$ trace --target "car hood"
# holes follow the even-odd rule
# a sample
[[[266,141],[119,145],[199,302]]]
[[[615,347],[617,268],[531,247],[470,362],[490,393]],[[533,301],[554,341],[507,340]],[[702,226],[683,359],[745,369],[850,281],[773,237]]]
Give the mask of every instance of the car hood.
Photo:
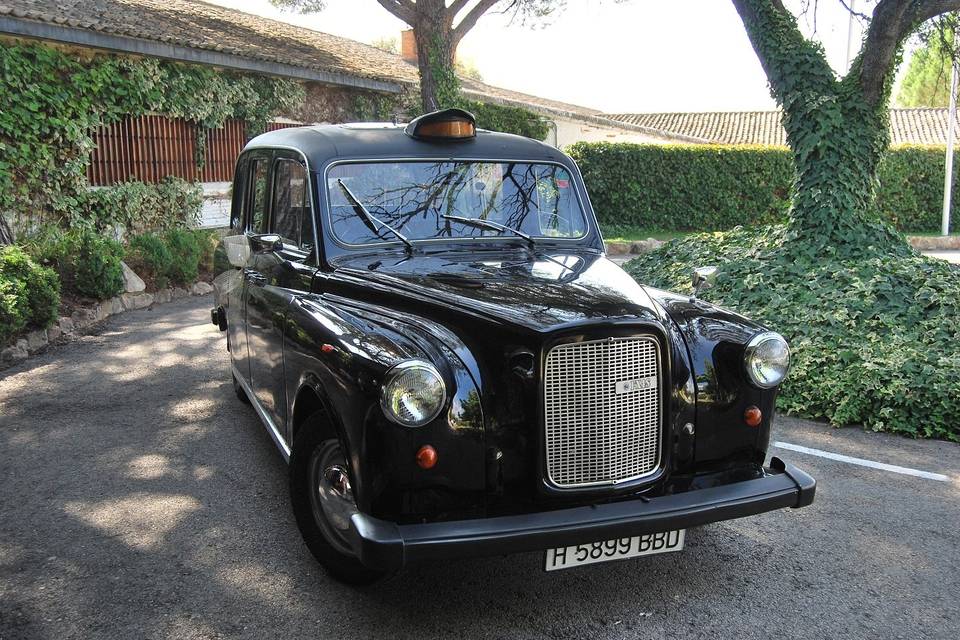
[[[413,306],[414,311],[424,313],[424,306],[435,306],[450,311],[481,316],[494,322],[522,327],[539,333],[585,323],[605,321],[660,321],[656,308],[644,289],[618,266],[601,255],[589,252],[573,253],[538,251],[534,257],[523,251],[498,252],[473,251],[468,253],[418,254],[407,258],[364,255],[338,260],[330,283],[335,293],[372,299],[385,306]]]

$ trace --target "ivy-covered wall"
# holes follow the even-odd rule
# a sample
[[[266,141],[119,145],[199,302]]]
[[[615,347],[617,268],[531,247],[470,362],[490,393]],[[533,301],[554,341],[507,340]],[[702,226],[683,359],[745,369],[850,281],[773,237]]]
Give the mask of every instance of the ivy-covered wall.
[[[238,74],[205,67],[149,59],[98,54],[33,43],[1,41],[0,54],[0,212],[21,229],[36,226],[37,221],[103,227],[97,219],[102,203],[111,201],[103,193],[91,196],[85,174],[93,144],[91,134],[96,128],[124,117],[156,113],[192,121],[201,129],[221,127],[228,118],[245,119],[251,135],[260,132],[275,114],[296,109],[304,101],[304,89],[299,83],[284,79]],[[203,159],[203,148],[197,149],[197,159]],[[109,212],[107,218],[117,218],[117,212]]]

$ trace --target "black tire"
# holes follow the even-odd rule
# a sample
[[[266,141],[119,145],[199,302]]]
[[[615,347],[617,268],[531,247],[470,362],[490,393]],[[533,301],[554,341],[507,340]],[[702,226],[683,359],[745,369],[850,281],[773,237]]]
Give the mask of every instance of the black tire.
[[[250,400],[243,388],[240,384],[235,374],[232,374],[232,378],[233,386],[235,393],[238,399],[242,402],[249,405],[250,404]]]
[[[306,420],[295,439],[289,466],[290,493],[293,511],[304,541],[316,560],[336,579],[344,583],[354,585],[368,585],[385,577],[389,573],[369,568],[362,564],[339,533],[343,528],[334,524],[323,506],[339,499],[344,504],[353,501],[348,479],[346,485],[346,493],[331,494],[327,488],[325,499],[324,485],[320,482],[326,482],[323,472],[330,469],[329,462],[336,461],[338,453],[343,460],[341,444],[327,422],[325,414],[321,411]],[[346,473],[346,462],[335,465],[340,473]],[[340,525],[345,521],[340,517]]]

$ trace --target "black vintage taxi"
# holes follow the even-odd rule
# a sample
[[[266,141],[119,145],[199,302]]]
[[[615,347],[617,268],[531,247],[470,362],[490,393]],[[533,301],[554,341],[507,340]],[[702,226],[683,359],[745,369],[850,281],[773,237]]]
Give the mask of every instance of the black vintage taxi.
[[[470,113],[448,109],[419,117],[407,125],[365,124],[291,128],[260,135],[248,144],[238,160],[233,193],[231,234],[223,240],[224,272],[218,276],[212,320],[226,335],[236,393],[251,404],[289,465],[290,497],[298,525],[311,552],[337,579],[362,584],[414,562],[542,550],[546,570],[683,549],[685,528],[813,502],[816,481],[775,457],[765,464],[776,392],[788,369],[789,350],[784,338],[741,316],[698,300],[640,285],[604,256],[604,245],[578,168],[568,155],[527,138],[478,130]],[[712,270],[702,269],[693,276],[700,286],[711,284]]]

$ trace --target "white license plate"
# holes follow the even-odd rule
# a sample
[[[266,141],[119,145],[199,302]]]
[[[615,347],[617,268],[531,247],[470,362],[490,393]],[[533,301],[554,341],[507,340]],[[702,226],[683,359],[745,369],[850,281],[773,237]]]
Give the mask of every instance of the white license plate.
[[[545,571],[551,571],[596,563],[656,554],[679,551],[684,547],[685,530],[670,531],[589,543],[572,546],[548,549],[545,555]]]

